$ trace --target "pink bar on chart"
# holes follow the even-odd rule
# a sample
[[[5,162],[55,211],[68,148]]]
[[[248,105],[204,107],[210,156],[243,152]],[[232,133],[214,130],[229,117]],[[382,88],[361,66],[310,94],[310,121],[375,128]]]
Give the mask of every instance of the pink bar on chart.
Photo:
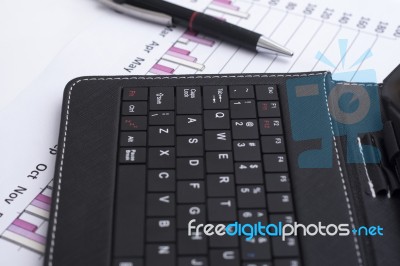
[[[171,73],[163,71],[158,69],[153,68],[148,72],[150,72],[157,75],[171,75]]]
[[[155,69],[171,74],[174,72],[174,69],[160,64],[156,64],[152,67]]]
[[[31,206],[32,205],[41,209],[48,211],[50,211],[50,205],[46,203],[39,201],[35,199],[31,202]]]
[[[19,227],[29,231],[31,232],[35,232],[36,231],[38,227],[37,226],[25,221],[20,219],[16,219],[12,224]]]
[[[170,51],[178,53],[185,55],[189,55],[190,53],[190,51],[183,49],[173,46],[168,50]]]
[[[32,232],[24,229],[20,227],[14,225],[10,225],[7,230],[27,238],[31,240],[39,243],[44,245],[46,243],[46,239],[45,237]]]
[[[212,3],[215,5],[217,5],[225,8],[234,10],[238,11],[240,8],[237,6],[236,6],[226,3],[218,1],[213,1]]]
[[[38,200],[48,204],[51,204],[51,198],[45,195],[41,194],[40,194],[35,198]]]
[[[185,33],[182,37],[194,42],[208,46],[213,46],[215,42],[211,40],[210,40],[200,37],[193,35],[192,35]]]
[[[166,55],[167,54],[181,59],[192,62],[196,62],[197,60],[197,58],[191,56],[180,54],[182,53],[171,52],[173,51],[167,51]]]

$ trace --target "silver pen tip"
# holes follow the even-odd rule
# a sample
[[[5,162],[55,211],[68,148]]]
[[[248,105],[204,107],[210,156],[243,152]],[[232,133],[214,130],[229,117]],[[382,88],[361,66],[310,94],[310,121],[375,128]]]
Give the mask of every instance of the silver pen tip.
[[[281,45],[268,39],[264,36],[261,36],[258,41],[256,49],[258,52],[267,53],[274,53],[287,56],[293,56],[294,53],[292,51]]]

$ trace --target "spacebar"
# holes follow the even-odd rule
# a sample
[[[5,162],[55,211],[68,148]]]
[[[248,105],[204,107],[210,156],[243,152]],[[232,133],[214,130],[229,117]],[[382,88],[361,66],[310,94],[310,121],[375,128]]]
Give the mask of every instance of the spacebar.
[[[114,257],[142,257],[144,252],[144,238],[145,216],[145,198],[146,170],[144,165],[119,165],[116,190],[115,218],[114,223]]]

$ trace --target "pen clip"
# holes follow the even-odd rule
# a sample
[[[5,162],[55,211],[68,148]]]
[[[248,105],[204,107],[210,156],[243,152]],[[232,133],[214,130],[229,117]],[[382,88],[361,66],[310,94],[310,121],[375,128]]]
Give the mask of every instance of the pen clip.
[[[163,25],[170,26],[172,25],[172,17],[163,13],[161,13],[141,8],[126,4],[120,4],[116,3],[112,0],[98,0],[102,3],[112,9],[116,11],[130,16],[133,17]]]

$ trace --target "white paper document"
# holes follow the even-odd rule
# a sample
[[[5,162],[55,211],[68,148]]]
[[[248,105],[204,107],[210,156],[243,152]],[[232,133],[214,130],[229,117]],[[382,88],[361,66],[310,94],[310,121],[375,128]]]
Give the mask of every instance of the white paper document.
[[[384,6],[377,7],[373,1],[319,1],[316,5],[304,0],[267,0],[243,0],[221,1],[215,0],[169,0],[258,32],[291,49],[295,54],[292,58],[255,53],[200,34],[191,33],[182,28],[160,26],[121,15],[105,8],[96,2],[85,5],[92,19],[84,25],[52,61],[38,78],[29,86],[21,91],[18,97],[1,107],[0,118],[0,171],[0,265],[42,265],[49,212],[61,110],[62,94],[65,84],[73,78],[86,75],[149,75],[284,72],[300,72],[320,70],[332,70],[334,79],[367,82],[381,82],[400,62],[400,23],[397,12],[399,5],[393,1]],[[71,17],[74,12],[69,10]]]

